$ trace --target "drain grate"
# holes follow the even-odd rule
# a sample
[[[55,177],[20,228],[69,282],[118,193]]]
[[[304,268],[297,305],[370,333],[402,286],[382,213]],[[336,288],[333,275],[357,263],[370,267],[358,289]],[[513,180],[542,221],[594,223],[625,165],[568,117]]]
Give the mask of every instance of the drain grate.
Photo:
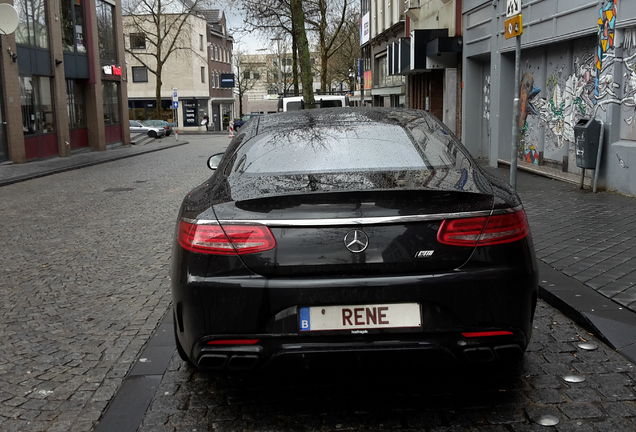
[[[135,189],[133,188],[125,187],[121,187],[119,188],[108,188],[103,191],[106,192],[122,192],[131,191]]]

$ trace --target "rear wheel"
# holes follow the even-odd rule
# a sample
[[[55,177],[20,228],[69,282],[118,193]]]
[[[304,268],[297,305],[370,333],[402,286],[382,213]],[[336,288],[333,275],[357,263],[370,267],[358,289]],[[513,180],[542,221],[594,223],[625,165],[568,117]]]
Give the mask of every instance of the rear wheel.
[[[192,363],[188,357],[185,351],[181,345],[179,340],[178,337],[177,330],[176,317],[174,317],[173,322],[174,335],[176,348],[180,358],[185,362],[191,365],[192,365]]]

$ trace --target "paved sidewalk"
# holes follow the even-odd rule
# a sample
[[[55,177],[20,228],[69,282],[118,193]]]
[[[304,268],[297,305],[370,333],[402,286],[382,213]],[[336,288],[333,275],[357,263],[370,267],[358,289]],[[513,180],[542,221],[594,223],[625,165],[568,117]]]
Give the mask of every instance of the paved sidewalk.
[[[6,185],[35,178],[107,162],[114,160],[127,158],[141,154],[162,150],[186,144],[189,142],[181,138],[176,141],[174,137],[168,137],[154,140],[142,145],[137,145],[123,146],[103,151],[86,151],[74,154],[68,157],[56,157],[19,164],[6,164],[0,165],[0,186]]]
[[[541,296],[584,325],[590,326],[613,346],[631,359],[636,360],[636,199],[609,192],[602,192],[595,194],[588,190],[581,190],[575,185],[519,171],[518,177],[518,191],[521,196],[531,226],[540,273]],[[510,177],[508,168],[485,168],[491,173],[506,180]]]

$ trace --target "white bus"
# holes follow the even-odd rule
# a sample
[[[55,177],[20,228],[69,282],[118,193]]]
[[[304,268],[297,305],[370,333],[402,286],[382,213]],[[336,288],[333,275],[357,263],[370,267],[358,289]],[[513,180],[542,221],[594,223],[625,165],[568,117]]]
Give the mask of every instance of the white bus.
[[[314,95],[316,108],[346,107],[349,106],[348,96],[340,95]],[[304,102],[302,96],[295,96],[293,97],[285,97],[280,100],[279,107],[279,111],[284,111],[282,112],[300,110],[304,109]]]

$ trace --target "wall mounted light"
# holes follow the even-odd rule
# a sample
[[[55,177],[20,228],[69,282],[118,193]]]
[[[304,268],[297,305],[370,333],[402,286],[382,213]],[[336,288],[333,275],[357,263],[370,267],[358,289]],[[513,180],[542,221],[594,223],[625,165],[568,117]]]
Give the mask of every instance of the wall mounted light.
[[[63,60],[55,59],[55,63],[57,67],[58,66],[63,63]]]

